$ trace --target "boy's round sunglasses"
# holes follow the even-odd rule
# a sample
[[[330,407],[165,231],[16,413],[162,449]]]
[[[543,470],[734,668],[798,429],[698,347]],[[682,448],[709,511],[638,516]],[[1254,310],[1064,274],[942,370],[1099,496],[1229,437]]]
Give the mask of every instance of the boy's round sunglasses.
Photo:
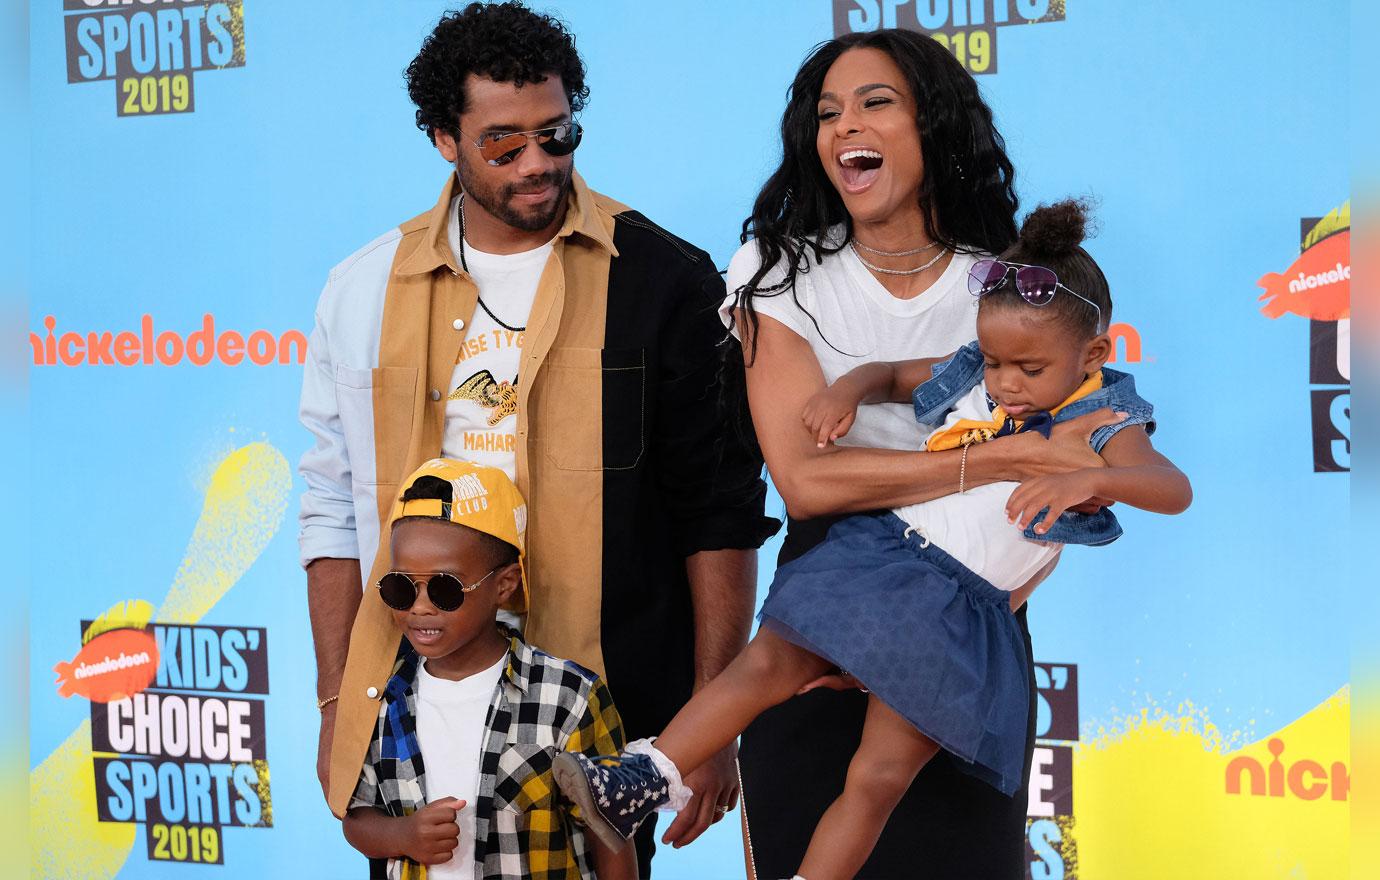
[[[466,586],[456,575],[446,572],[431,573],[420,583],[412,573],[397,571],[389,572],[381,577],[376,585],[383,602],[391,608],[400,611],[408,611],[413,605],[424,586],[430,602],[438,611],[449,612],[457,610],[463,605],[466,594],[476,589],[490,576],[504,566],[500,566],[489,572],[473,584]]]
[[[582,136],[582,128],[578,123],[571,121],[554,126],[521,132],[496,132],[486,133],[473,143],[488,164],[494,166],[501,166],[514,161],[533,139],[548,155],[559,156],[571,155],[578,146]]]
[[[1034,306],[1046,306],[1052,301],[1057,290],[1061,289],[1096,309],[1099,329],[1103,323],[1100,306],[1059,282],[1057,275],[1048,267],[990,259],[976,261],[969,271],[968,280],[969,291],[974,295],[980,297],[994,291],[1004,283],[1011,271],[1015,269],[1015,290],[1026,302]]]

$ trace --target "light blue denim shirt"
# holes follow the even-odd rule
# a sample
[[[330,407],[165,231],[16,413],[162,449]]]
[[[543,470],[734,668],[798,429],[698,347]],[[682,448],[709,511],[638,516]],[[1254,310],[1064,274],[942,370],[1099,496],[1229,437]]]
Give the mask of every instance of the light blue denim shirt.
[[[983,380],[985,363],[976,341],[959,349],[952,358],[934,366],[931,378],[913,391],[913,403],[917,421],[928,431],[938,428],[956,404]],[[1123,421],[1096,429],[1091,436],[1091,447],[1098,452],[1119,431],[1131,425],[1143,425],[1148,435],[1154,432],[1153,406],[1137,394],[1133,376],[1103,367],[1103,388],[1062,408],[1054,420],[1058,423],[1105,408],[1128,414]],[[1094,514],[1064,513],[1045,535],[1036,534],[1032,528],[1044,519],[1046,511],[1042,511],[1024,531],[1026,538],[1060,543],[1098,546],[1110,543],[1120,537],[1123,531],[1111,509],[1104,508]]]

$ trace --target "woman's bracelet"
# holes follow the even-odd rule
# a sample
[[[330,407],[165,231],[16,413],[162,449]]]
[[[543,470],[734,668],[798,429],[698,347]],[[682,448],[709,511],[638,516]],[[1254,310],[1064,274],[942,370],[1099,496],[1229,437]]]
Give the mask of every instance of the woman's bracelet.
[[[339,699],[339,694],[318,700],[317,706],[319,710],[324,711],[325,707]]]
[[[963,494],[966,489],[966,461],[971,444],[965,444],[962,448],[960,467],[959,486],[958,493]]]

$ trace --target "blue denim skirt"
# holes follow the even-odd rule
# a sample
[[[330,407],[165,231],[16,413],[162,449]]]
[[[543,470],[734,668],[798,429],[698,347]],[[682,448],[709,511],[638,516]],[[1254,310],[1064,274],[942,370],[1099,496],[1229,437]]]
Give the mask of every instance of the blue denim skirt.
[[[763,627],[850,672],[873,694],[957,759],[957,765],[1010,796],[1019,789],[1024,762],[1030,674],[1022,634],[1009,605],[1009,596],[918,535],[906,535],[906,523],[890,512],[849,518],[832,527],[825,541],[795,560],[779,568],[759,617]]]

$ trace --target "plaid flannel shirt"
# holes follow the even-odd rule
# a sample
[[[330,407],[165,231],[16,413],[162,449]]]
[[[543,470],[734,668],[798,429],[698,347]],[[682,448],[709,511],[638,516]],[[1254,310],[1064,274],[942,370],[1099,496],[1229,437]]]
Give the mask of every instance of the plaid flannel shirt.
[[[488,712],[477,805],[474,861],[482,866],[483,880],[595,880],[588,840],[581,826],[572,821],[568,806],[562,803],[552,775],[552,761],[558,749],[595,756],[619,753],[625,744],[621,721],[604,682],[573,662],[557,659],[527,645],[514,631],[503,628],[510,641],[509,658]],[[427,803],[423,758],[416,736],[416,701],[414,685],[419,659],[409,646],[398,662],[381,701],[377,725],[350,807],[373,807],[393,816],[408,816]],[[426,868],[402,858],[389,862],[389,876],[405,880],[423,880]]]

